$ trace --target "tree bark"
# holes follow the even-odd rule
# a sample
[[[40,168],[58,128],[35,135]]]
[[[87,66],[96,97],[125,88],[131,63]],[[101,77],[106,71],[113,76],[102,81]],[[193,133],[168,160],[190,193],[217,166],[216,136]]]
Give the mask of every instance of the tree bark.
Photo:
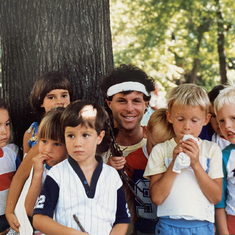
[[[69,78],[73,85],[76,99],[88,99],[103,104],[104,100],[99,85],[100,78],[110,72],[113,67],[113,58],[111,37],[109,7],[109,0],[94,0],[90,1],[82,0],[67,0],[69,1],[55,0],[51,1],[45,0],[1,0],[0,5],[0,33],[2,48],[2,86],[3,97],[10,107],[10,113],[14,127],[17,144],[22,143],[23,133],[36,118],[32,113],[29,103],[29,95],[34,83],[38,76],[48,71],[57,70],[61,72]]]
[[[227,83],[228,79],[227,78],[227,65],[225,52],[224,45],[225,44],[224,31],[223,22],[224,22],[220,7],[220,3],[219,0],[215,0],[217,8],[217,48],[219,59],[219,67],[221,80],[221,84],[223,84]]]

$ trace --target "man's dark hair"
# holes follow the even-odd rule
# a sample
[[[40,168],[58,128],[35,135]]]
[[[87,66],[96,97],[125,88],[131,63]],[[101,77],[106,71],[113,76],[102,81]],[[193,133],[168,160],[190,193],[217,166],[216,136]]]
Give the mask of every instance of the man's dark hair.
[[[144,85],[148,93],[149,92],[154,91],[154,87],[155,83],[154,79],[150,77],[141,69],[131,64],[127,65],[125,64],[121,64],[121,65],[113,70],[110,75],[109,75],[102,80],[101,84],[101,88],[105,94],[106,97],[107,95],[107,90],[112,86],[119,83],[132,81],[133,82],[138,82]],[[148,96],[144,96],[144,100],[145,98]],[[130,90],[132,92],[131,88],[130,86]]]

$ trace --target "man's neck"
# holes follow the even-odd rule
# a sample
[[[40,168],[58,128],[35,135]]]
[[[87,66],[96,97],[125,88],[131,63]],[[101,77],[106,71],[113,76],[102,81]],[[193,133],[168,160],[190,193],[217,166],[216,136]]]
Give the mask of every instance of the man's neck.
[[[134,130],[119,129],[119,130],[118,134],[116,138],[116,142],[120,145],[125,146],[129,146],[134,145],[140,142],[144,137],[143,128],[140,126],[141,127],[137,128]]]

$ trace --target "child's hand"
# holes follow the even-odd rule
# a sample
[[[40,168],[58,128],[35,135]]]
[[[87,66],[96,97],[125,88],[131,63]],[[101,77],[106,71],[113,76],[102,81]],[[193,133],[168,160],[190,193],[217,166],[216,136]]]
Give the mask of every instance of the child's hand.
[[[39,154],[32,159],[33,160],[34,172],[35,174],[35,172],[42,173],[44,170],[44,162],[50,158],[47,155]]]
[[[196,164],[200,163],[199,160],[199,148],[198,143],[194,140],[190,138],[191,139],[185,140],[187,141],[182,141],[182,145],[181,146],[183,150],[183,152],[187,154],[190,157],[191,163],[190,165],[193,169]]]
[[[109,158],[107,164],[113,167],[117,170],[119,170],[123,168],[124,168],[124,166],[126,162],[125,157],[123,156],[113,156]]]
[[[178,154],[182,152],[183,152],[182,144],[182,140],[181,139],[175,148],[174,147],[173,154],[173,160],[175,160]]]
[[[0,235],[6,235],[9,231],[9,229],[4,230],[6,231],[0,232]]]
[[[6,217],[9,224],[11,228],[17,232],[19,232],[19,229],[20,225],[18,220],[15,214],[13,213],[6,213]]]

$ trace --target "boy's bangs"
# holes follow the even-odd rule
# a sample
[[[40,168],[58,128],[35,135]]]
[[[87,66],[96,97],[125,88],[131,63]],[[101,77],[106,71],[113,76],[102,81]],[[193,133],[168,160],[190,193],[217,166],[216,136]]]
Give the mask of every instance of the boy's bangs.
[[[40,129],[40,132],[38,137],[40,138],[38,139],[49,139],[60,142],[60,143],[64,143],[63,136],[61,136],[61,130],[57,130],[59,129],[54,127],[53,126],[49,127],[45,125],[45,126]]]
[[[83,118],[81,115],[78,119],[79,123],[78,122],[78,126],[79,124],[83,126],[88,127],[95,129],[95,125],[96,117],[90,118]]]

